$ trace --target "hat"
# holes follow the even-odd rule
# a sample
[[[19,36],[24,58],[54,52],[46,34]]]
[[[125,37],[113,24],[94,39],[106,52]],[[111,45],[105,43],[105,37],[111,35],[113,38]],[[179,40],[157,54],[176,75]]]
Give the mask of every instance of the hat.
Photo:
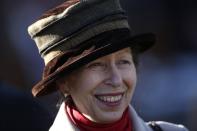
[[[61,77],[66,75],[85,64],[98,58],[122,49],[128,47],[136,50],[140,53],[145,51],[153,45],[155,40],[155,36],[151,33],[142,34],[135,36],[132,35],[132,30],[128,23],[127,17],[124,10],[120,6],[119,0],[68,0],[59,6],[47,12],[37,21],[28,27],[28,32],[37,45],[39,52],[45,63],[45,68],[43,72],[43,76],[42,80],[33,87],[32,92],[34,96],[40,96],[45,95],[57,90],[57,86],[55,85],[55,81]]]

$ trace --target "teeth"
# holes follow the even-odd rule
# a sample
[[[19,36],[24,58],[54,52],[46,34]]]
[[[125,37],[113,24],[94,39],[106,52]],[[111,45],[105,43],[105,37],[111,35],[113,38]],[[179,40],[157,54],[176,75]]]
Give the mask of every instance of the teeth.
[[[97,96],[98,99],[103,101],[106,102],[115,102],[119,101],[122,97],[122,95],[118,95],[116,96]]]

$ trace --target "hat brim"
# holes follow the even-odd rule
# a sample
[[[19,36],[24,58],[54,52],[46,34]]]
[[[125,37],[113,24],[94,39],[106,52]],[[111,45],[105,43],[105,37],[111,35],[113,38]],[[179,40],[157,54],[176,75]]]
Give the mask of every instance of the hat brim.
[[[71,61],[68,63],[64,64],[60,67],[57,70],[41,80],[41,81],[36,84],[32,89],[32,94],[36,97],[43,96],[48,94],[56,90],[57,90],[57,88],[55,82],[58,79],[62,76],[66,74],[68,74],[72,71],[94,60],[101,57],[112,53],[122,49],[125,48],[130,47],[136,50],[140,53],[141,53],[152,47],[155,42],[155,35],[151,33],[145,33],[147,34],[143,34],[132,37],[134,36],[132,36],[125,40],[120,42],[115,44],[113,43],[105,44],[107,45],[95,49],[85,53],[84,55],[80,56],[72,61]]]

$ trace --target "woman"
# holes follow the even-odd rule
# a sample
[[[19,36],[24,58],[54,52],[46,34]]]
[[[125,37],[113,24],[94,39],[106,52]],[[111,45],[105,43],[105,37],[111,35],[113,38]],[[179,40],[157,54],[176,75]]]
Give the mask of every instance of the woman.
[[[61,105],[59,112],[50,130],[51,131],[73,131],[77,130],[86,131],[93,131],[102,130],[107,131],[111,130],[126,131],[150,131],[154,130],[175,131],[187,131],[183,126],[171,124],[166,122],[146,123],[142,120],[138,116],[130,104],[134,92],[137,79],[136,77],[137,55],[143,52],[152,46],[155,40],[154,35],[150,33],[134,36],[131,34],[131,30],[128,24],[127,17],[122,9],[118,0],[70,0],[47,12],[36,22],[28,28],[28,32],[35,41],[41,55],[45,63],[45,68],[43,74],[43,79],[33,87],[32,92],[34,96],[39,96],[46,95],[56,90],[60,90],[65,97],[65,101]]]

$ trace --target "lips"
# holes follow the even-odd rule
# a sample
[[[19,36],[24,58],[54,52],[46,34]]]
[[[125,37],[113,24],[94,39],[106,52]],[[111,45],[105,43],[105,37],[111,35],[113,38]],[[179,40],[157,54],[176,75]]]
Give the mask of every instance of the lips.
[[[123,93],[117,93],[115,94],[109,94],[95,95],[98,100],[105,103],[119,103],[121,100],[123,96]]]

